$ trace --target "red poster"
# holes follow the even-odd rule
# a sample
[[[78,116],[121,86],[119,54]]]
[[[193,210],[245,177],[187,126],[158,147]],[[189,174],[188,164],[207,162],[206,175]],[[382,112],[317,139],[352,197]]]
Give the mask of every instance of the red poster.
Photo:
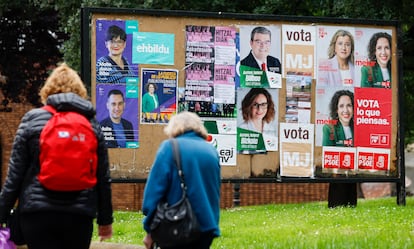
[[[340,165],[339,152],[333,151],[326,151],[323,156],[323,168],[327,168],[338,169],[340,168]]]
[[[360,147],[357,152],[358,170],[360,172],[364,172],[379,173],[388,174],[390,167],[390,149],[378,149],[372,148]]]
[[[360,147],[391,148],[391,132],[392,110],[392,92],[390,89],[376,88],[355,88],[354,97],[354,112],[355,116],[354,123],[354,146]]]
[[[325,146],[323,146],[323,162],[322,166],[323,168],[323,172],[338,173],[355,173],[357,168],[356,167],[356,148],[352,147]]]

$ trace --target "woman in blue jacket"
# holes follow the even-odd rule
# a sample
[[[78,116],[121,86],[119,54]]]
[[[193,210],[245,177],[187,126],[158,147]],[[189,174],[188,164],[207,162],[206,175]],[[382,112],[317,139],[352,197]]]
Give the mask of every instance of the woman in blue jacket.
[[[182,112],[172,117],[164,131],[169,138],[175,138],[178,143],[181,156],[182,168],[185,177],[185,181],[187,188],[187,195],[199,221],[202,234],[198,240],[186,246],[181,246],[176,248],[184,249],[188,248],[209,249],[214,238],[220,235],[219,223],[221,174],[218,154],[215,148],[206,141],[208,134],[201,120],[196,114],[189,112]],[[180,185],[180,180],[173,157],[173,150],[171,142],[168,139],[161,143],[159,148],[145,187],[142,210],[145,216],[143,223],[144,228],[147,234],[144,239],[144,243],[147,249],[151,248],[153,242],[150,233],[150,226],[152,217],[156,210],[157,204],[164,198],[167,200],[169,205],[175,204],[182,196],[182,191]],[[168,247],[171,249],[176,247]]]

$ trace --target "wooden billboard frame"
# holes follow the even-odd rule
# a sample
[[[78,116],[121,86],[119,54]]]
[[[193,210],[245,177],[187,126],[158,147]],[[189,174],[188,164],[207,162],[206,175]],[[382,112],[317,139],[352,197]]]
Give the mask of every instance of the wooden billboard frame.
[[[279,156],[278,152],[270,152],[266,154],[246,155],[237,155],[237,167],[222,167],[223,182],[243,183],[248,182],[264,182],[287,183],[291,182],[310,183],[343,182],[389,182],[396,183],[397,189],[397,204],[405,204],[405,166],[403,128],[400,120],[402,112],[403,89],[402,74],[401,29],[399,21],[394,21],[308,17],[287,16],[254,14],[243,14],[216,12],[178,11],[111,8],[81,8],[82,23],[81,28],[81,76],[85,83],[91,90],[92,100],[96,94],[95,89],[96,83],[92,80],[95,75],[93,68],[93,61],[97,60],[93,45],[95,41],[93,24],[95,20],[101,18],[127,20],[131,19],[140,21],[140,31],[167,32],[175,34],[175,49],[184,51],[185,37],[183,30],[184,25],[205,25],[209,26],[242,25],[292,24],[315,25],[321,24],[328,25],[351,25],[373,27],[386,27],[393,30],[393,45],[392,68],[393,81],[398,83],[393,85],[393,99],[399,99],[393,102],[393,114],[392,131],[391,162],[394,172],[392,176],[362,177],[358,176],[342,177],[283,177],[279,176],[263,177],[259,174],[268,167],[270,163],[278,162]],[[140,125],[140,147],[136,149],[109,149],[111,167],[118,167],[120,174],[115,174],[113,181],[122,183],[145,182],[159,144],[166,138],[163,134],[163,125]],[[184,53],[177,52],[174,67],[180,71],[184,66]],[[179,87],[184,85],[183,74],[179,74]],[[315,151],[315,159],[320,155],[321,151],[319,147]],[[128,176],[128,172],[134,172],[133,177]],[[279,102],[284,101],[282,92]],[[159,68],[170,68],[172,67],[159,66]]]

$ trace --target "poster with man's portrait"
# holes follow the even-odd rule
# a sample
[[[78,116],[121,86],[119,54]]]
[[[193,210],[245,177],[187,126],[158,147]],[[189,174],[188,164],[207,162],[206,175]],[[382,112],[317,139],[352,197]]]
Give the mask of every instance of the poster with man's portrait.
[[[97,112],[96,117],[101,126],[105,139],[108,148],[139,148],[138,129],[138,101],[136,89],[127,87],[127,85],[120,84],[116,85],[98,84],[96,87],[96,100]]]
[[[280,26],[253,26],[248,25],[239,27],[240,37],[240,61],[237,66],[237,71],[240,77],[240,86],[243,87],[281,88],[281,82],[282,65],[280,60],[281,56],[281,47]]]

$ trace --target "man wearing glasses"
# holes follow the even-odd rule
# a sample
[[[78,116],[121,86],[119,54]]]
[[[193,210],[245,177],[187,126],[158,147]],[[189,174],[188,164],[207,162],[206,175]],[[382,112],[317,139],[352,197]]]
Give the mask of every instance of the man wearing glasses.
[[[126,46],[126,42],[127,36],[125,31],[121,28],[115,25],[111,25],[108,29],[106,33],[105,41],[105,45],[108,50],[108,55],[99,58],[96,64],[96,83],[126,83],[125,77],[135,77],[132,69],[127,60],[123,55],[124,50]]]
[[[248,66],[248,67],[260,69],[264,71],[267,71],[281,74],[281,64],[279,59],[269,55],[271,42],[271,31],[264,27],[258,27],[254,28],[251,32],[251,36],[250,41],[251,50],[249,54],[245,58],[241,60],[240,64],[244,66]]]

